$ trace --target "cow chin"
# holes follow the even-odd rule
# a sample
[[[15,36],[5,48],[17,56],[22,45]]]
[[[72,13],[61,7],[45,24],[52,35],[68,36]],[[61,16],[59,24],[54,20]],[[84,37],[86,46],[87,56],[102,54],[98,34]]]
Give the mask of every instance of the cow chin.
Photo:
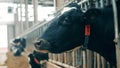
[[[51,46],[49,42],[43,39],[41,39],[37,40],[34,44],[35,48],[38,50],[49,50]]]

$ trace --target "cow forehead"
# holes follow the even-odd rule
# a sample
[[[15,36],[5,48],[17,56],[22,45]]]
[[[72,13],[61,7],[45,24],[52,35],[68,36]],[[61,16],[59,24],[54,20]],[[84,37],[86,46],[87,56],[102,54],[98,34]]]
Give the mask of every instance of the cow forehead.
[[[75,9],[78,9],[75,7],[66,7],[62,10],[61,14],[62,14],[68,11]]]

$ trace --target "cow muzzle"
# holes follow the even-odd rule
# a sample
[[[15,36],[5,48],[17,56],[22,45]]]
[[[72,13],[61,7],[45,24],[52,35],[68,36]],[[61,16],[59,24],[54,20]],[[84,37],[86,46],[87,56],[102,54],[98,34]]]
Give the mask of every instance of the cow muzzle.
[[[49,50],[50,48],[51,47],[49,42],[43,39],[38,39],[40,40],[35,41],[34,45],[37,50]]]

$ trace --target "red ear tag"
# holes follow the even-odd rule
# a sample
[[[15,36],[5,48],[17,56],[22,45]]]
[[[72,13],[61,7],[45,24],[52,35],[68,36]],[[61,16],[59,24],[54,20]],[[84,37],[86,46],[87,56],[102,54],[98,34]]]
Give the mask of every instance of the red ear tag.
[[[90,34],[90,25],[85,25],[85,36],[89,36]]]
[[[35,57],[34,59],[35,63],[40,64],[40,63]]]

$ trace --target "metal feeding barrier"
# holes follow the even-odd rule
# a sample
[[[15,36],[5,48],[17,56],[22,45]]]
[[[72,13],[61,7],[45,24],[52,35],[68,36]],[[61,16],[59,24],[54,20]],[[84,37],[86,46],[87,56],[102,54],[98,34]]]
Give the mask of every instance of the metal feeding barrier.
[[[116,54],[117,64],[117,68],[120,68],[120,39],[118,27],[119,27],[118,24],[118,18],[117,14],[118,16],[117,8],[115,0],[112,0],[113,11],[114,17],[114,24],[115,36],[116,48]]]

